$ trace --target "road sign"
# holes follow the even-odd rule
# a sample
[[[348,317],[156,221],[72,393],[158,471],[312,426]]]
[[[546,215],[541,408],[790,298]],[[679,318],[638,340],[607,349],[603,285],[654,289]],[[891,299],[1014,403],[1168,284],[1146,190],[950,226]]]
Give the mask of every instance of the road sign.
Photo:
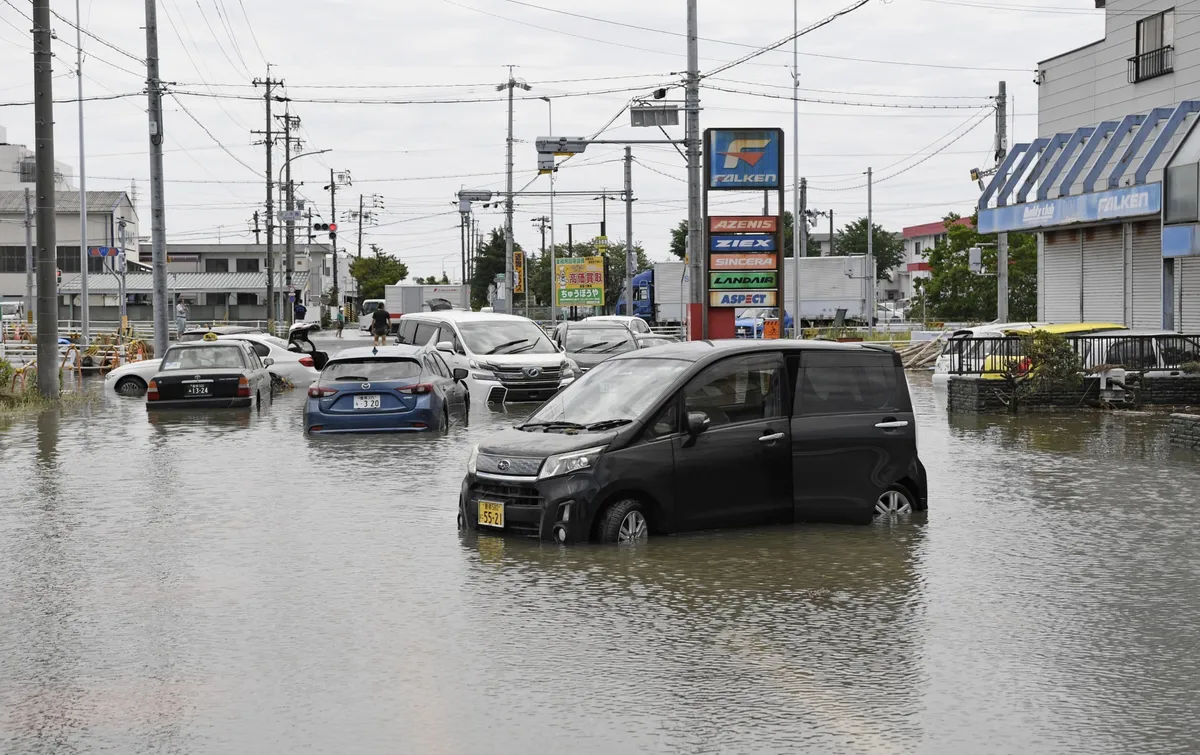
[[[94,257],[114,257],[118,256],[121,250],[114,247],[89,247],[89,256]]]
[[[562,137],[539,137],[535,141],[538,154],[552,154],[562,156],[583,153],[586,149],[588,141],[581,137],[572,138]]]
[[[525,255],[523,251],[517,250],[513,252],[513,269],[514,275],[513,294],[525,294]]]
[[[710,239],[710,249],[715,252],[719,251],[728,252],[733,251],[756,252],[774,252],[776,248],[775,235],[753,234],[744,235],[713,235]]]
[[[710,291],[710,306],[717,307],[735,307],[776,306],[777,298],[777,291],[765,290],[763,291]]]
[[[735,254],[712,254],[710,258],[710,266],[713,271],[740,271],[763,270],[776,270],[776,254]]]
[[[777,273],[773,270],[761,272],[710,272],[710,289],[774,289],[777,285]]]
[[[708,136],[709,153],[706,157],[709,188],[713,190],[749,190],[778,189],[780,185],[782,149],[782,131],[778,129],[709,129]]]
[[[604,302],[604,258],[599,256],[581,258],[561,258],[556,260],[555,283],[557,303],[560,306],[602,306]]]
[[[776,216],[720,216],[718,217],[710,217],[710,232],[715,233],[776,233],[778,225]]]
[[[605,253],[608,249],[608,238],[605,236],[597,236],[594,240],[594,245],[597,252],[601,254]]]
[[[287,210],[278,212],[278,218],[280,222],[299,222],[303,220],[303,214],[300,210],[285,211]]]
[[[464,190],[457,193],[458,200],[471,202],[475,201],[488,202],[492,200],[493,192],[489,190]]]
[[[650,106],[644,105],[635,105],[630,107],[631,121],[631,127],[651,127],[674,126],[679,124],[679,110],[677,105]]]

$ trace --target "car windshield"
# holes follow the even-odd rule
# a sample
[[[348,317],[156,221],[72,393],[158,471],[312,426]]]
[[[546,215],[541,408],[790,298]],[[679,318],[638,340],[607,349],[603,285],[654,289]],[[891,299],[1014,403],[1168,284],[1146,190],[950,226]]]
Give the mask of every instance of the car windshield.
[[[580,329],[568,329],[565,343],[566,351],[574,353],[588,353],[615,354],[634,350],[636,346],[631,334],[623,328],[582,328]]]
[[[344,381],[383,381],[400,380],[419,377],[421,373],[421,366],[416,360],[404,358],[377,358],[337,360],[329,362],[321,372],[321,382],[326,383]]]
[[[739,319],[770,319],[778,316],[776,310],[768,308],[752,308],[744,311]]]
[[[551,399],[526,421],[525,426],[541,424],[568,423],[585,426],[612,420],[635,420],[660,399],[676,378],[690,367],[690,362],[674,359],[629,359],[606,360]]]
[[[556,349],[536,324],[528,320],[485,320],[481,321],[460,323],[459,327],[466,345],[472,353],[479,356],[524,353],[539,354],[556,353]]]
[[[5,302],[0,304],[0,314],[7,315],[14,315],[19,313],[20,304],[15,302]]]
[[[164,371],[206,369],[243,369],[244,365],[240,348],[233,346],[214,346],[183,348],[171,348],[166,352],[160,368]]]
[[[368,315],[372,313],[377,309],[383,305],[383,301],[371,300],[363,302],[362,309],[362,315]]]

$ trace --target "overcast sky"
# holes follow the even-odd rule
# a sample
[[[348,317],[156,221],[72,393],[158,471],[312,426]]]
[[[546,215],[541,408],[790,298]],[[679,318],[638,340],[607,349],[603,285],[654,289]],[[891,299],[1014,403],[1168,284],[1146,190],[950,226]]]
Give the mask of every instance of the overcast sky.
[[[354,184],[337,195],[343,242],[353,251],[356,228],[340,216],[363,195],[381,194],[384,207],[364,237],[407,261],[413,275],[458,271],[459,234],[453,196],[461,188],[504,188],[506,107],[494,85],[506,80],[508,64],[534,88],[515,104],[516,187],[536,177],[535,137],[547,135],[551,96],[555,135],[591,135],[615,117],[630,98],[678,81],[686,65],[685,0],[287,0],[162,0],[158,8],[162,76],[179,95],[165,99],[167,240],[251,242],[250,216],[265,203],[265,152],[249,131],[264,128],[263,88],[250,85],[254,77],[283,79],[303,128],[304,149],[334,151],[294,162],[294,177],[327,221],[329,169],[350,170]],[[967,215],[978,192],[967,171],[990,163],[994,122],[987,109],[1001,79],[1008,81],[1015,142],[1036,136],[1036,62],[1103,37],[1104,17],[1091,0],[1001,0],[871,0],[862,8],[800,39],[801,97],[840,104],[801,102],[801,174],[809,178],[811,208],[834,211],[838,226],[867,212],[863,172],[874,167],[876,221],[891,229],[939,219],[951,209]],[[150,232],[145,96],[85,103],[88,188],[125,190],[136,179],[142,235]],[[702,126],[783,127],[792,138],[791,44],[709,78],[702,92]],[[141,92],[145,45],[143,0],[82,0],[83,28],[113,46],[85,37],[84,96]],[[784,0],[699,1],[701,70],[707,71],[784,37],[793,27],[792,3]],[[683,159],[670,146],[638,146],[634,154],[634,236],[654,259],[667,259],[671,227],[687,216]],[[29,101],[33,96],[29,0],[0,0],[0,103]],[[596,145],[560,169],[556,190],[620,192],[622,147]],[[75,30],[56,18],[55,99],[74,97]],[[602,203],[583,197],[562,197],[555,202],[556,241],[565,242],[568,224],[599,221]],[[62,104],[56,110],[56,159],[78,166],[77,105]],[[531,219],[549,213],[548,197],[519,198],[514,224],[518,243],[535,250],[540,242]],[[33,107],[0,107],[10,142],[33,144]],[[850,0],[801,1],[801,29],[851,4]],[[604,136],[650,139],[661,132],[631,128],[623,113]],[[609,202],[609,237],[624,237],[624,208]],[[351,100],[485,100],[458,104],[355,104]],[[751,212],[757,203],[723,195],[713,207]],[[478,209],[482,229],[503,226],[501,212]],[[52,0],[52,9],[73,21],[74,3]],[[926,106],[920,109],[851,106],[847,102]],[[577,238],[595,236],[596,226],[576,228]],[[547,192],[547,176],[528,187]]]

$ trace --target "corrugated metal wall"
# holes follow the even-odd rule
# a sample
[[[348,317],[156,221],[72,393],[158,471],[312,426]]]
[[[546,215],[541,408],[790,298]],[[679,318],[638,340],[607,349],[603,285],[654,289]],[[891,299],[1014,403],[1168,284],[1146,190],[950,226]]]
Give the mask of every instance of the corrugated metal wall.
[[[1200,333],[1200,257],[1187,257],[1175,259],[1175,275],[1177,291],[1176,300],[1176,316],[1177,330],[1191,334]]]
[[[1081,315],[1081,306],[1080,302],[1082,273],[1081,234],[1078,229],[1046,231],[1044,247],[1044,320],[1054,323],[1079,322]]]
[[[1156,220],[1132,223],[1132,260],[1131,265],[1132,327],[1157,329],[1162,327],[1162,258],[1160,221]]]
[[[1083,229],[1083,321],[1124,323],[1125,315],[1124,306],[1125,274],[1123,248],[1124,235],[1122,223]]]

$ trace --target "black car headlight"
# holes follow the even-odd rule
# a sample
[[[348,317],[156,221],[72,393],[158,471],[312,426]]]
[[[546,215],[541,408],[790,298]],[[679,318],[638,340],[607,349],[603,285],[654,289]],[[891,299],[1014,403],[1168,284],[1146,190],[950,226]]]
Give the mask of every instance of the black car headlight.
[[[547,458],[543,465],[539,474],[539,479],[545,479],[564,475],[580,471],[585,471],[594,467],[606,446],[599,446],[588,449],[554,455]]]

